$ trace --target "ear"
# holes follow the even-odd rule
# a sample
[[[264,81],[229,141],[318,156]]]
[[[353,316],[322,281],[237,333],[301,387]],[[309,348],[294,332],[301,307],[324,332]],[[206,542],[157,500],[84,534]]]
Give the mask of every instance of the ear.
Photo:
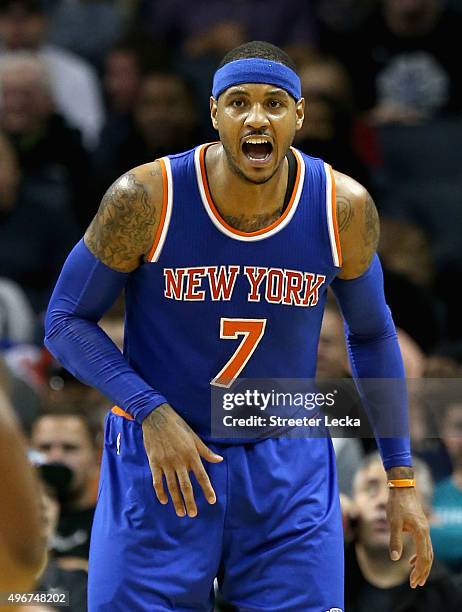
[[[212,124],[215,130],[218,130],[218,124],[216,116],[217,116],[218,104],[217,100],[212,96],[210,98],[210,113]]]
[[[301,99],[296,102],[296,131],[300,130],[302,126],[304,121],[305,105],[305,99],[303,98],[299,98]]]

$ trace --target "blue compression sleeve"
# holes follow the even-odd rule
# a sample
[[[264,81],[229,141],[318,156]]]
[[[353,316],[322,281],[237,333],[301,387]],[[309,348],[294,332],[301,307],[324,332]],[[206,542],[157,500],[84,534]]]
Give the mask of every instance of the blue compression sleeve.
[[[52,354],[79,380],[97,388],[119,406],[125,410],[141,423],[152,410],[167,400],[146,383],[132,368],[112,341],[98,325],[98,321],[114,302],[125,286],[128,274],[112,270],[96,258],[81,240],[72,250],[65,263],[51,298],[45,320],[45,344]]]
[[[345,320],[345,332],[352,371],[362,398],[366,397],[367,382],[360,379],[391,379],[388,384],[384,381],[379,385],[382,397],[378,403],[365,400],[365,407],[375,434],[385,469],[396,466],[412,466],[408,429],[408,410],[404,368],[395,328],[391,314],[385,300],[383,285],[383,273],[379,259],[376,254],[370,266],[362,276],[351,280],[335,279],[332,287]],[[380,435],[384,428],[379,424],[384,421],[390,425],[386,428],[399,433],[395,436]]]

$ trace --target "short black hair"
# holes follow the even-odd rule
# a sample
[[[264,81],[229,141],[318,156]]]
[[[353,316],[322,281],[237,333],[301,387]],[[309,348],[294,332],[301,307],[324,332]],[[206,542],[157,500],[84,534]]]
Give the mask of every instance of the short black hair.
[[[295,71],[297,70],[295,63],[289,55],[280,48],[270,43],[263,41],[250,41],[252,42],[245,43],[229,51],[224,57],[217,68],[220,68],[233,61],[244,59],[253,59],[253,58],[270,60],[284,65]]]
[[[89,440],[91,444],[94,448],[98,448],[101,446],[102,438],[102,427],[97,414],[93,411],[82,408],[76,408],[70,405],[64,403],[60,403],[52,406],[45,406],[43,411],[36,417],[32,426],[32,430],[34,428],[36,423],[42,419],[47,417],[56,418],[76,418],[81,422],[85,429]]]

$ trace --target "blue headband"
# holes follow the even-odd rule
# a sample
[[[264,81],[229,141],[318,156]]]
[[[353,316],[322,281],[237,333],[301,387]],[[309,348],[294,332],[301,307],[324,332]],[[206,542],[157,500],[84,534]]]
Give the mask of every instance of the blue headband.
[[[296,73],[290,68],[280,63],[264,59],[250,58],[252,59],[241,59],[233,61],[225,65],[216,71],[213,81],[212,95],[216,100],[227,89],[232,86],[245,83],[258,83],[275,85],[285,90],[297,101],[301,98],[301,86],[300,79]]]

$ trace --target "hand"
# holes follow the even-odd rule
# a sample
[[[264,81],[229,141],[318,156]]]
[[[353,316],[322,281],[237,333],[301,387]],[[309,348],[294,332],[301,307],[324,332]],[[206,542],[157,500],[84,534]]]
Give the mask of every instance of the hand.
[[[430,572],[433,560],[433,551],[429,533],[429,524],[418,499],[414,488],[398,488],[390,490],[387,508],[387,516],[391,527],[390,544],[390,558],[395,561],[401,558],[403,548],[402,537],[402,532],[409,532],[413,538],[416,552],[409,561],[412,567],[410,578],[410,584],[411,588],[424,585]]]
[[[193,472],[208,502],[213,505],[216,501],[216,496],[200,457],[215,464],[224,458],[212,452],[169,404],[162,404],[151,413],[142,423],[144,443],[152,474],[154,490],[160,503],[167,504],[168,498],[165,492],[163,481],[164,475],[176,513],[180,517],[185,517],[186,511],[189,517],[195,517],[197,513],[197,508],[189,475],[189,471]]]

